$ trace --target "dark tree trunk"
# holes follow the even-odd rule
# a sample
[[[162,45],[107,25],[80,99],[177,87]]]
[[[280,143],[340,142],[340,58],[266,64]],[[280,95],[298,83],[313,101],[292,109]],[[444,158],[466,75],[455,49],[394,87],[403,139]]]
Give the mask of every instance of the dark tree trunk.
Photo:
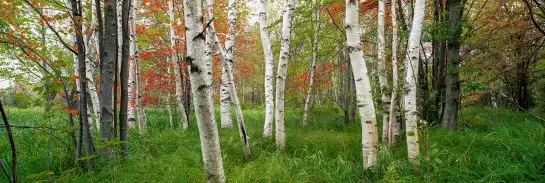
[[[117,15],[116,8],[117,4],[116,0],[106,0],[105,3],[109,5],[104,7],[105,11],[104,23],[105,31],[103,43],[104,50],[101,55],[102,59],[101,61],[100,100],[101,111],[100,128],[100,137],[107,140],[113,140],[115,137],[113,104],[112,97],[112,84],[116,84],[113,82],[116,71],[115,63],[117,59]],[[100,153],[107,158],[114,156],[113,146],[107,143]],[[107,142],[101,141],[103,144]]]
[[[344,113],[344,119],[346,124],[350,123],[349,109],[349,105],[351,100],[351,76],[351,65],[347,58],[347,61],[345,62],[346,66],[345,73],[345,79],[346,87],[343,94],[344,96],[343,102],[344,101],[343,107]]]
[[[516,78],[517,82],[516,86],[516,101],[519,106],[519,110],[528,110],[530,107],[530,98],[528,70],[528,65],[530,65],[526,62],[522,62],[518,64],[517,65],[517,71]]]
[[[128,27],[129,15],[129,8],[130,0],[123,0],[122,5],[122,40],[123,38],[122,47],[121,71],[120,75],[121,87],[121,99],[119,120],[119,124],[120,134],[119,136],[122,143],[121,148],[124,154],[128,153],[128,140],[127,136],[128,120],[127,112],[128,108],[128,77],[129,47],[129,31]]]
[[[89,130],[89,123],[87,113],[88,108],[87,107],[88,100],[87,93],[87,86],[85,56],[85,46],[83,37],[82,26],[82,12],[80,8],[81,6],[81,1],[71,0],[72,7],[72,12],[74,23],[74,27],[76,35],[76,42],[78,55],[77,55],[79,67],[78,68],[78,72],[80,76],[79,84],[81,90],[79,100],[79,110],[80,132],[80,139],[81,137],[81,132],[83,132],[83,136],[85,143],[85,154],[89,158],[92,154],[93,148],[91,134]],[[88,158],[85,160],[87,168],[91,168],[91,160]]]
[[[13,137],[12,130],[11,132],[11,127],[9,123],[2,104],[0,100],[0,111],[5,128],[7,132],[8,139],[10,144],[11,152],[11,171],[12,169],[11,181],[12,183],[16,183],[17,181],[17,167],[17,156],[15,143]]]
[[[432,78],[432,83],[434,91],[433,93],[434,97],[434,104],[430,112],[433,114],[430,114],[431,118],[430,120],[441,121],[445,88],[445,61],[446,63],[445,54],[445,39],[442,31],[441,33],[439,29],[434,32],[432,43],[433,53]],[[444,11],[443,8],[443,0],[434,0],[434,24],[438,25],[442,25],[444,18],[441,16]]]
[[[455,132],[457,124],[458,107],[460,100],[459,96],[460,94],[459,71],[460,57],[461,37],[462,29],[461,20],[463,8],[462,0],[447,0],[449,15],[448,19],[449,25],[454,30],[449,33],[447,47],[447,68],[446,73],[447,77],[445,99],[445,106],[444,110],[443,117],[442,127],[450,130]]]
[[[417,104],[419,116],[419,118],[425,120],[429,120],[428,115],[428,111],[430,108],[428,104],[429,104],[429,98],[428,77],[428,69],[427,64],[424,63],[428,61],[425,57],[425,54],[424,49],[422,46],[422,52],[420,55],[420,59],[418,65],[419,69],[418,70],[418,79],[417,86],[418,84],[417,97]]]

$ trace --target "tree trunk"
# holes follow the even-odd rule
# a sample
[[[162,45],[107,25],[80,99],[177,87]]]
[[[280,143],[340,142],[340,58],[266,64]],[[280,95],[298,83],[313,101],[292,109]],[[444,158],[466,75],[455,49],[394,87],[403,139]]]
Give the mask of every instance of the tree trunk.
[[[128,100],[128,82],[129,74],[128,70],[129,54],[129,13],[130,9],[129,5],[131,0],[122,0],[122,46],[122,55],[120,71],[121,92],[120,105],[119,126],[120,134],[119,138],[122,143],[121,146],[123,153],[128,153],[128,139],[127,134],[128,124],[127,113],[129,101]]]
[[[265,117],[263,137],[270,137],[272,134],[272,129],[274,116],[274,103],[273,88],[274,72],[273,73],[274,66],[274,60],[273,56],[269,37],[269,33],[267,30],[268,25],[267,20],[267,0],[260,0],[259,9],[259,14],[260,34],[265,60],[265,106]]]
[[[343,103],[344,119],[345,123],[348,124],[350,123],[350,113],[349,115],[350,110],[351,94],[351,85],[353,84],[351,81],[351,76],[350,76],[352,71],[351,67],[351,63],[348,61],[346,61],[345,64],[346,65],[345,70],[345,75],[344,79],[345,85],[343,96],[344,95]]]
[[[217,36],[216,37],[215,29],[212,23],[211,23],[207,30],[210,37],[208,38],[214,38],[213,42],[218,50],[219,50],[223,66],[225,70],[227,77],[228,85],[229,83],[230,96],[235,107],[235,113],[237,118],[239,133],[241,140],[243,148],[244,155],[246,159],[251,159],[252,155],[248,140],[243,114],[240,105],[237,94],[237,91],[233,80],[232,65],[232,58],[227,57],[227,53],[226,52],[221,45]],[[206,15],[208,21],[213,21],[212,8],[212,4],[210,0],[205,0],[205,7],[207,7]],[[207,47],[212,47],[210,46],[207,40]]]
[[[232,122],[230,106],[231,100],[231,94],[229,86],[229,79],[227,68],[222,67],[222,73],[220,89],[220,100],[221,122],[221,126],[223,127],[232,128]],[[228,31],[227,38],[225,42],[226,56],[228,60],[233,60],[233,49],[235,36],[234,31],[236,21],[235,0],[228,0]]]
[[[136,51],[135,55],[136,55],[135,63],[136,65],[136,106],[138,118],[139,128],[139,133],[141,134],[145,133],[147,127],[147,123],[145,111],[143,104],[143,97],[142,84],[140,64],[139,56],[138,51]]]
[[[318,42],[318,38],[320,27],[320,8],[316,7],[316,22],[314,36],[313,40],[312,55],[312,62],[310,70],[310,76],[309,87],[305,101],[304,111],[303,120],[303,127],[305,127],[308,125],[307,122],[308,114],[310,99],[311,99],[315,80],[314,82],[315,73],[317,58]],[[314,2],[317,4],[314,6],[318,6],[317,2]]]
[[[130,53],[129,59],[128,94],[128,99],[129,103],[128,108],[128,128],[134,128],[136,119],[135,120],[136,88],[135,84],[136,76],[136,51],[137,47],[136,42],[136,12],[138,8],[137,0],[132,0],[130,4],[130,14],[129,19],[130,27],[129,25],[130,36],[129,55]]]
[[[347,49],[350,57],[350,61],[353,67],[353,72],[357,97],[357,103],[361,120],[362,130],[362,137],[363,165],[366,169],[375,165],[375,163],[378,145],[378,140],[376,116],[372,96],[369,77],[363,54],[362,46],[360,40],[358,18],[358,3],[353,0],[346,0],[346,23]]]
[[[105,2],[110,5],[104,7],[105,11],[104,24],[105,24],[104,47],[103,52],[100,54],[102,58],[101,62],[100,87],[101,118],[100,123],[100,136],[103,140],[99,141],[104,144],[106,140],[110,140],[114,139],[114,127],[113,118],[114,120],[112,97],[112,86],[114,77],[114,73],[117,48],[117,39],[116,0],[106,0]],[[106,158],[114,156],[113,145],[108,144],[101,150],[101,154]]]
[[[398,37],[398,32],[399,26],[397,23],[396,5],[396,1],[393,0],[391,7],[392,29],[392,84],[393,88],[392,89],[392,93],[390,97],[390,104],[389,109],[390,113],[389,120],[389,130],[388,134],[389,144],[394,144],[399,138],[399,134],[395,132],[398,131],[399,127],[396,122],[397,120],[395,113],[396,105],[396,98],[398,94],[398,90],[399,86],[398,81],[398,63],[397,59]]]
[[[188,120],[186,111],[182,101],[182,95],[183,93],[181,77],[180,72],[180,65],[178,61],[179,60],[177,57],[177,52],[175,48],[176,42],[175,38],[176,38],[174,29],[173,25],[175,21],[174,16],[174,6],[172,0],[169,0],[169,18],[170,22],[169,26],[170,36],[171,56],[172,62],[174,63],[175,85],[175,94],[176,104],[177,104],[180,111],[182,128],[185,130],[189,129],[188,128]],[[170,96],[169,99],[170,101]]]
[[[449,32],[447,47],[447,77],[446,86],[445,101],[445,105],[442,122],[442,127],[449,130],[454,131],[456,130],[459,100],[460,89],[459,76],[459,72],[460,54],[462,26],[461,20],[463,12],[463,7],[464,5],[461,0],[447,0],[447,5],[449,13],[448,21],[450,26],[454,30]]]
[[[88,117],[86,112],[88,111],[87,104],[87,91],[86,93],[87,85],[86,73],[85,54],[85,45],[83,37],[82,26],[83,22],[80,22],[84,19],[81,17],[82,13],[78,7],[82,6],[75,0],[71,0],[72,15],[74,22],[74,27],[76,38],[76,43],[78,55],[77,56],[78,68],[78,72],[81,77],[78,84],[82,92],[80,93],[79,102],[79,118],[85,140],[85,154],[87,158],[86,161],[86,167],[90,169],[91,167],[91,160],[89,159],[92,154],[93,150],[92,139],[91,134],[89,130],[89,124]]]
[[[276,143],[280,151],[283,151],[285,147],[285,137],[284,114],[284,97],[286,84],[287,74],[287,66],[289,61],[290,53],[290,44],[292,24],[291,22],[293,18],[292,12],[294,11],[294,0],[284,0],[284,5],[283,14],[281,46],[280,51],[278,70],[276,82],[276,105],[275,109],[276,135]]]
[[[385,52],[386,47],[385,40],[385,35],[384,31],[385,29],[384,25],[385,15],[385,7],[384,0],[379,0],[378,7],[378,46],[377,44],[378,52],[378,68],[379,82],[381,94],[382,107],[383,111],[383,117],[382,124],[383,122],[382,141],[383,144],[388,144],[389,138],[389,124],[388,126],[389,118],[389,109],[390,99],[388,89],[388,80],[387,73],[385,65],[386,65]]]
[[[408,155],[409,160],[414,164],[418,164],[416,158],[419,153],[418,134],[418,129],[417,124],[418,120],[417,101],[416,95],[417,89],[417,78],[420,47],[420,43],[422,32],[422,25],[424,17],[425,5],[425,0],[417,0],[416,2],[415,13],[410,34],[408,46],[408,54],[405,60],[405,80],[404,105],[406,124],[406,132]]]
[[[212,92],[211,88],[212,82],[212,75],[211,64],[204,59],[205,41],[205,37],[203,33],[202,1],[196,0],[184,0],[184,16],[186,28],[187,56],[187,60],[189,64],[189,72],[191,79],[191,89],[193,94],[194,104],[201,144],[202,154],[204,163],[204,167],[208,182],[225,182],[218,132],[214,118],[214,113],[212,105]]]

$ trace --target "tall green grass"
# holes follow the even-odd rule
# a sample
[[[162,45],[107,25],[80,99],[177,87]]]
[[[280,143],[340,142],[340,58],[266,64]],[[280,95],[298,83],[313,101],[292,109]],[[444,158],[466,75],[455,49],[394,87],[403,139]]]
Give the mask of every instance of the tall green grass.
[[[310,116],[308,128],[302,128],[302,110],[294,108],[286,109],[287,146],[285,152],[278,152],[273,139],[262,138],[264,115],[263,109],[246,107],[244,111],[249,139],[254,156],[251,161],[244,161],[238,131],[234,129],[220,129],[220,139],[226,177],[229,182],[545,182],[545,130],[536,119],[527,114],[501,110],[496,111],[473,108],[464,110],[459,130],[455,133],[446,131],[433,126],[428,128],[428,148],[423,152],[428,152],[420,158],[421,166],[415,167],[406,160],[406,147],[403,141],[379,152],[378,165],[372,169],[364,170],[362,166],[361,151],[361,129],[359,124],[344,124],[342,114],[334,108],[315,108]],[[148,132],[142,136],[134,129],[130,131],[129,142],[130,154],[126,157],[108,161],[98,158],[90,172],[74,168],[72,156],[58,140],[43,132],[30,129],[15,129],[15,139],[17,144],[19,159],[19,176],[22,182],[38,182],[42,181],[63,182],[205,182],[199,139],[194,116],[191,116],[190,129],[185,133],[180,128],[170,129],[168,122],[168,112],[163,109],[149,109],[147,114],[149,126]],[[51,120],[45,120],[42,109],[8,109],[7,113],[12,124],[38,124],[66,128],[65,115],[59,112],[51,115]],[[9,145],[6,140],[0,140],[0,159],[5,161],[9,159]],[[57,131],[57,136],[70,144],[68,136],[64,133]],[[0,139],[6,139],[5,132],[1,132]],[[6,182],[5,177],[1,177],[0,182]]]

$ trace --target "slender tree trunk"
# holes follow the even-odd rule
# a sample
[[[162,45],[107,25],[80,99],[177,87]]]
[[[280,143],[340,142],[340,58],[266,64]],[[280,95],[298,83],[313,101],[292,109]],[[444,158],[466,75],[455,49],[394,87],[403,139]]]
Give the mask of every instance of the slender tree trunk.
[[[128,81],[128,128],[134,128],[136,119],[135,120],[136,89],[135,83],[136,77],[136,45],[136,12],[138,9],[138,5],[136,0],[132,0],[130,4],[130,12],[129,21],[130,27],[129,25],[130,36],[129,43],[130,41],[129,48],[129,67],[128,74],[129,72]]]
[[[12,130],[11,132],[11,127],[9,123],[2,104],[0,100],[0,112],[2,116],[2,118],[7,134],[10,145],[11,151],[11,182],[13,183],[17,183],[17,157],[16,148],[14,140]],[[8,179],[10,179],[9,176]]]
[[[100,103],[93,74],[94,72],[94,67],[92,62],[94,62],[88,57],[86,57],[85,66],[86,64],[86,75],[88,86],[87,90],[89,93],[91,105],[94,113],[92,114],[95,116],[96,124],[99,124],[100,114]],[[84,34],[84,39],[86,47],[90,49],[85,49],[86,53],[86,55],[92,55],[91,52],[90,39],[92,35],[86,34]],[[92,20],[91,27],[96,25],[95,19],[94,16],[91,11]],[[87,32],[89,28],[84,23],[83,26],[83,33]],[[93,120],[89,117],[91,120],[89,121],[90,125],[90,129],[92,129],[93,124]]]
[[[304,111],[303,120],[303,127],[305,127],[308,125],[307,122],[308,115],[309,105],[312,95],[314,84],[315,71],[316,67],[317,57],[318,42],[318,38],[320,27],[320,8],[316,7],[316,22],[314,36],[313,41],[312,58],[312,62],[310,70],[310,76],[309,87],[305,101]],[[318,6],[317,2],[314,2],[317,4],[314,6]]]
[[[120,136],[120,140],[122,143],[121,148],[124,154],[128,153],[128,139],[127,135],[128,123],[127,113],[129,101],[128,100],[128,82],[129,74],[128,70],[129,54],[129,13],[130,9],[129,5],[131,0],[122,0],[122,55],[120,73],[121,91],[121,95],[120,102],[121,100],[120,109],[119,122]]]
[[[220,119],[222,127],[231,128],[232,126],[231,110],[230,109],[231,100],[228,77],[227,70],[229,68],[222,67],[222,72],[220,88],[220,115],[221,119]],[[229,25],[227,38],[225,42],[226,53],[226,57],[232,60],[233,58],[234,30],[233,29],[235,25],[236,15],[234,9],[234,0],[228,0],[228,23]],[[210,0],[211,4],[214,2]]]
[[[388,126],[389,125],[389,134],[389,144],[395,143],[399,138],[399,133],[396,133],[400,127],[396,122],[397,120],[395,113],[396,105],[396,98],[398,94],[398,90],[399,86],[398,81],[398,63],[397,59],[398,37],[398,32],[399,26],[397,23],[396,2],[397,1],[393,0],[391,7],[392,29],[392,82],[393,84],[392,93],[390,97],[390,104],[389,109],[390,113]]]
[[[139,133],[141,134],[145,133],[147,127],[147,123],[145,111],[143,104],[143,97],[142,84],[140,64],[139,56],[138,51],[136,51],[136,57],[135,61],[136,67],[136,106],[138,118],[139,128]]]
[[[272,136],[272,129],[274,116],[274,102],[273,89],[274,71],[273,73],[274,65],[274,60],[273,56],[269,37],[269,33],[267,29],[268,25],[267,20],[267,0],[260,0],[259,9],[259,14],[260,34],[263,50],[264,51],[265,69],[265,117],[263,137],[268,137]]]
[[[462,0],[447,0],[447,5],[449,13],[448,22],[449,22],[449,26],[453,28],[448,37],[449,40],[447,44],[447,61],[448,67],[446,75],[447,75],[446,88],[445,101],[445,105],[442,122],[442,127],[449,130],[454,131],[456,130],[457,122],[458,110],[458,106],[460,101],[459,96],[460,92],[459,73],[460,54],[462,26],[461,20],[463,12],[463,5]]]
[[[233,104],[235,107],[235,112],[237,119],[239,131],[239,135],[240,135],[243,148],[244,155],[246,159],[251,159],[252,155],[248,140],[243,114],[240,105],[237,94],[237,92],[233,78],[232,68],[233,66],[232,62],[233,60],[226,55],[228,55],[221,45],[217,36],[216,35],[214,27],[212,23],[207,29],[209,36],[214,39],[213,42],[218,50],[219,50],[223,66],[225,69],[228,78],[227,79],[229,86],[230,93]],[[207,8],[206,13],[208,21],[213,21],[212,8],[212,4],[209,0],[205,0],[205,4]],[[211,47],[208,42],[207,40],[207,47]]]
[[[97,31],[97,36],[96,40],[97,44],[97,49],[99,72],[101,78],[103,71],[103,66],[102,66],[105,59],[104,53],[104,28],[103,23],[102,8],[100,0],[94,0],[95,6],[94,8],[96,13],[97,24],[96,33]],[[103,97],[100,90],[96,90],[99,95],[98,115],[96,115],[97,120],[96,125],[96,127],[100,132],[102,120],[102,111],[103,109],[101,105],[102,103],[102,97]],[[97,79],[100,84],[100,88],[103,88],[103,86],[100,79]]]
[[[174,29],[173,25],[175,21],[174,16],[174,8],[172,0],[169,0],[169,18],[170,22],[169,26],[170,36],[171,56],[172,62],[174,62],[175,85],[175,96],[176,102],[180,111],[182,128],[185,130],[189,129],[188,128],[188,121],[187,114],[185,108],[183,104],[182,97],[183,91],[182,86],[182,82],[180,72],[180,65],[178,61],[179,60],[177,57],[177,52],[175,48],[176,43],[175,38],[176,38]]]
[[[417,78],[420,47],[420,43],[422,32],[422,25],[424,17],[425,5],[425,0],[417,0],[416,2],[415,13],[410,34],[408,49],[408,55],[405,59],[405,80],[404,105],[406,124],[406,134],[408,150],[408,159],[414,164],[418,164],[416,158],[419,153],[418,134],[418,129],[417,124],[418,120],[417,101],[416,95],[417,89]]]
[[[284,97],[286,84],[287,74],[287,68],[289,60],[290,54],[290,45],[292,24],[291,22],[293,18],[292,12],[294,11],[294,0],[284,0],[284,5],[283,14],[281,46],[280,51],[278,70],[276,82],[276,105],[275,109],[276,135],[276,143],[280,151],[283,151],[285,147],[285,138],[284,113]]]
[[[389,125],[388,125],[390,113],[389,109],[390,101],[389,93],[388,88],[388,78],[386,69],[385,64],[386,66],[385,51],[386,47],[385,40],[385,32],[384,34],[385,28],[384,24],[385,16],[385,7],[384,0],[379,0],[378,7],[378,46],[377,44],[378,51],[378,66],[379,84],[381,93],[381,97],[383,113],[382,118],[383,116],[382,124],[383,122],[382,141],[383,144],[388,144],[389,140]]]
[[[363,167],[368,168],[374,166],[376,158],[378,143],[377,124],[374,103],[373,103],[369,77],[365,61],[363,55],[362,46],[360,40],[358,18],[358,3],[354,0],[346,0],[346,25],[347,47],[353,69],[357,99],[362,128],[362,135]]]
[[[80,93],[79,102],[79,118],[85,140],[85,153],[87,157],[91,157],[93,150],[92,139],[90,131],[88,117],[86,112],[88,111],[87,104],[87,91],[86,93],[87,85],[86,73],[85,54],[85,45],[83,37],[82,26],[83,22],[82,11],[78,8],[82,6],[78,3],[81,3],[75,0],[71,0],[72,15],[74,22],[74,28],[76,37],[76,41],[78,56],[77,54],[78,68],[78,72],[81,77],[78,84],[82,92]],[[86,167],[91,169],[91,160],[86,158]]]
[[[193,94],[194,104],[201,144],[205,172],[207,176],[208,182],[225,182],[218,132],[214,118],[214,113],[212,105],[212,92],[211,88],[212,82],[212,75],[211,64],[204,59],[205,41],[205,37],[203,33],[202,1],[196,0],[184,0],[184,15],[186,30],[187,60],[189,64],[189,72],[191,79],[191,89]]]
[[[350,110],[351,92],[351,88],[353,83],[351,81],[351,76],[350,76],[352,71],[351,64],[349,61],[346,61],[345,64],[346,65],[345,70],[345,76],[344,78],[345,82],[345,86],[343,96],[344,94],[344,98],[343,102],[344,102],[343,106],[344,116],[344,120],[346,124],[350,124]],[[349,59],[351,58],[346,57]]]
[[[114,123],[114,117],[112,95],[112,87],[115,70],[115,64],[117,48],[117,33],[116,6],[117,4],[115,0],[106,0],[105,3],[109,5],[105,7],[105,18],[104,16],[105,32],[103,42],[104,47],[103,52],[99,55],[101,55],[100,93],[101,113],[100,137],[105,140],[99,141],[104,144],[106,140],[111,140],[115,138]],[[106,144],[105,147],[101,149],[101,154],[106,157],[110,157],[114,156],[113,146],[110,144]]]

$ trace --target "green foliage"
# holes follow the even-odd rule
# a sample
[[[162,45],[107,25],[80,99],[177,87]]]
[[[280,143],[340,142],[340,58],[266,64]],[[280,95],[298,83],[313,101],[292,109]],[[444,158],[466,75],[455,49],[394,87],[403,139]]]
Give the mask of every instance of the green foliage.
[[[416,169],[406,158],[406,145],[402,142],[395,144],[386,151],[380,150],[377,167],[367,170],[363,170],[361,155],[361,131],[359,123],[348,125],[343,123],[341,114],[330,108],[320,107],[314,109],[309,117],[309,127],[305,129],[301,127],[302,109],[286,109],[287,145],[285,153],[278,152],[273,139],[262,138],[263,109],[259,108],[247,108],[244,112],[254,158],[246,163],[241,152],[239,135],[237,129],[219,129],[226,178],[230,182],[422,182],[526,182],[544,180],[545,176],[542,171],[545,154],[543,143],[545,132],[536,119],[527,114],[510,112],[506,110],[491,111],[480,109],[467,109],[461,118],[469,124],[459,128],[458,132],[453,133],[434,127],[428,127],[428,152],[418,157],[422,166]],[[88,172],[73,168],[72,154],[65,149],[57,140],[42,132],[28,129],[15,129],[15,135],[19,156],[19,174],[23,182],[36,182],[50,179],[56,182],[205,182],[206,178],[203,172],[199,139],[194,115],[191,116],[190,129],[185,133],[180,128],[169,129],[167,110],[161,109],[149,109],[147,115],[150,128],[146,134],[140,135],[135,128],[130,131],[129,142],[130,154],[126,157],[108,161],[98,158],[94,169]],[[22,109],[8,109],[9,118],[14,125],[37,123],[43,125],[50,123],[61,126],[68,126],[60,117],[64,117],[63,113],[58,112],[47,122],[40,122],[46,119],[40,116],[41,108]],[[4,159],[9,157],[9,144],[0,140],[0,156]],[[64,131],[57,131],[56,134],[69,143],[68,137]],[[98,131],[93,130],[96,140]],[[0,181],[6,181],[1,176]]]

